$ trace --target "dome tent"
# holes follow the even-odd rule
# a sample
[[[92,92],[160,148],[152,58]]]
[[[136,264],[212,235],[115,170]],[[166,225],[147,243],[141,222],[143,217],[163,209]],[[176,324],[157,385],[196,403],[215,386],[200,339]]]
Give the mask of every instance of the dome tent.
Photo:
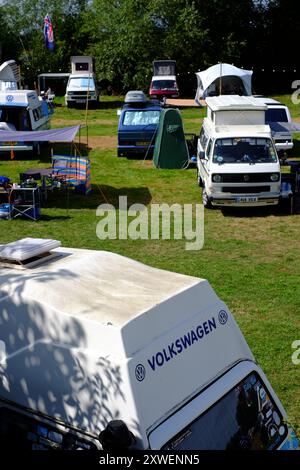
[[[200,99],[204,99],[208,96],[213,96],[221,94],[236,94],[244,96],[252,96],[252,77],[253,71],[241,69],[229,64],[223,63],[219,63],[203,71],[196,73],[197,79],[197,88],[195,100],[200,105]]]

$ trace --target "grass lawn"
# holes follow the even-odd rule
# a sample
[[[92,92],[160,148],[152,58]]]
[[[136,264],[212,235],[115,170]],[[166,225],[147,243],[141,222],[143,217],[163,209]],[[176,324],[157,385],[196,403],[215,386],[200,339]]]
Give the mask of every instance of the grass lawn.
[[[237,320],[258,362],[264,370],[283,403],[291,421],[300,434],[300,366],[293,365],[291,343],[300,337],[300,215],[286,215],[275,211],[258,210],[225,214],[218,210],[205,211],[205,247],[199,251],[186,251],[184,247],[185,241],[139,240],[112,240],[100,241],[96,236],[96,225],[99,220],[96,216],[96,206],[107,201],[117,205],[119,195],[127,195],[129,204],[136,202],[147,204],[154,203],[192,203],[201,202],[201,191],[197,185],[195,168],[184,170],[156,170],[151,161],[120,159],[116,157],[116,148],[110,143],[105,144],[105,137],[117,135],[117,110],[122,104],[122,97],[106,97],[98,110],[88,110],[89,135],[92,141],[103,138],[103,145],[90,151],[93,190],[91,195],[86,197],[71,193],[68,202],[65,192],[60,192],[49,196],[47,207],[42,208],[42,218],[37,223],[26,220],[0,221],[0,244],[28,236],[55,238],[67,246],[109,250],[128,256],[153,266],[190,275],[207,278],[217,293],[227,304]],[[19,173],[30,167],[49,165],[50,157],[46,152],[41,158],[30,156],[0,159],[0,174],[8,176],[17,182]],[[85,121],[85,111],[57,107],[53,119],[53,127]],[[205,110],[191,108],[182,110],[185,131],[198,133]],[[293,117],[300,117],[300,107],[294,105],[290,107]],[[280,96],[280,100],[291,106],[290,96]],[[294,156],[300,156],[300,147],[296,141]]]

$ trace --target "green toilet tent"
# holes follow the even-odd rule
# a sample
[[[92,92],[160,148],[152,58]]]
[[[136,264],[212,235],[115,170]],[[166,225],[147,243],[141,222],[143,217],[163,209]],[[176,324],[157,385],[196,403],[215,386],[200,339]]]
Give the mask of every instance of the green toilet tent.
[[[189,161],[189,154],[184,133],[182,119],[178,109],[168,108],[170,109],[163,109],[161,113],[158,127],[153,158],[154,163],[157,168],[168,169],[178,169],[187,168]]]

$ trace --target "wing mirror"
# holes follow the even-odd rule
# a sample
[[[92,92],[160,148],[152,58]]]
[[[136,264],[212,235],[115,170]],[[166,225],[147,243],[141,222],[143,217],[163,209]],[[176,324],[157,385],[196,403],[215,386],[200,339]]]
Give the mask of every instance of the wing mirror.
[[[199,159],[205,159],[205,151],[201,151],[203,150],[199,151]]]
[[[111,420],[107,425],[105,429],[100,433],[98,438],[101,444],[104,451],[109,452],[115,451],[128,450],[133,448],[136,442],[135,436],[133,434],[128,428],[126,424],[121,420]]]

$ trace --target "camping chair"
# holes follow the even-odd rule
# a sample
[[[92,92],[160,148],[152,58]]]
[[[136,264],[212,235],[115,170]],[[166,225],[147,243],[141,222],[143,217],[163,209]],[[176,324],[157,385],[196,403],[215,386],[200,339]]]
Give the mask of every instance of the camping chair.
[[[75,191],[83,194],[87,194],[91,191],[90,172],[90,160],[86,157],[77,157],[58,155],[52,155],[52,178],[62,184],[75,188]]]

